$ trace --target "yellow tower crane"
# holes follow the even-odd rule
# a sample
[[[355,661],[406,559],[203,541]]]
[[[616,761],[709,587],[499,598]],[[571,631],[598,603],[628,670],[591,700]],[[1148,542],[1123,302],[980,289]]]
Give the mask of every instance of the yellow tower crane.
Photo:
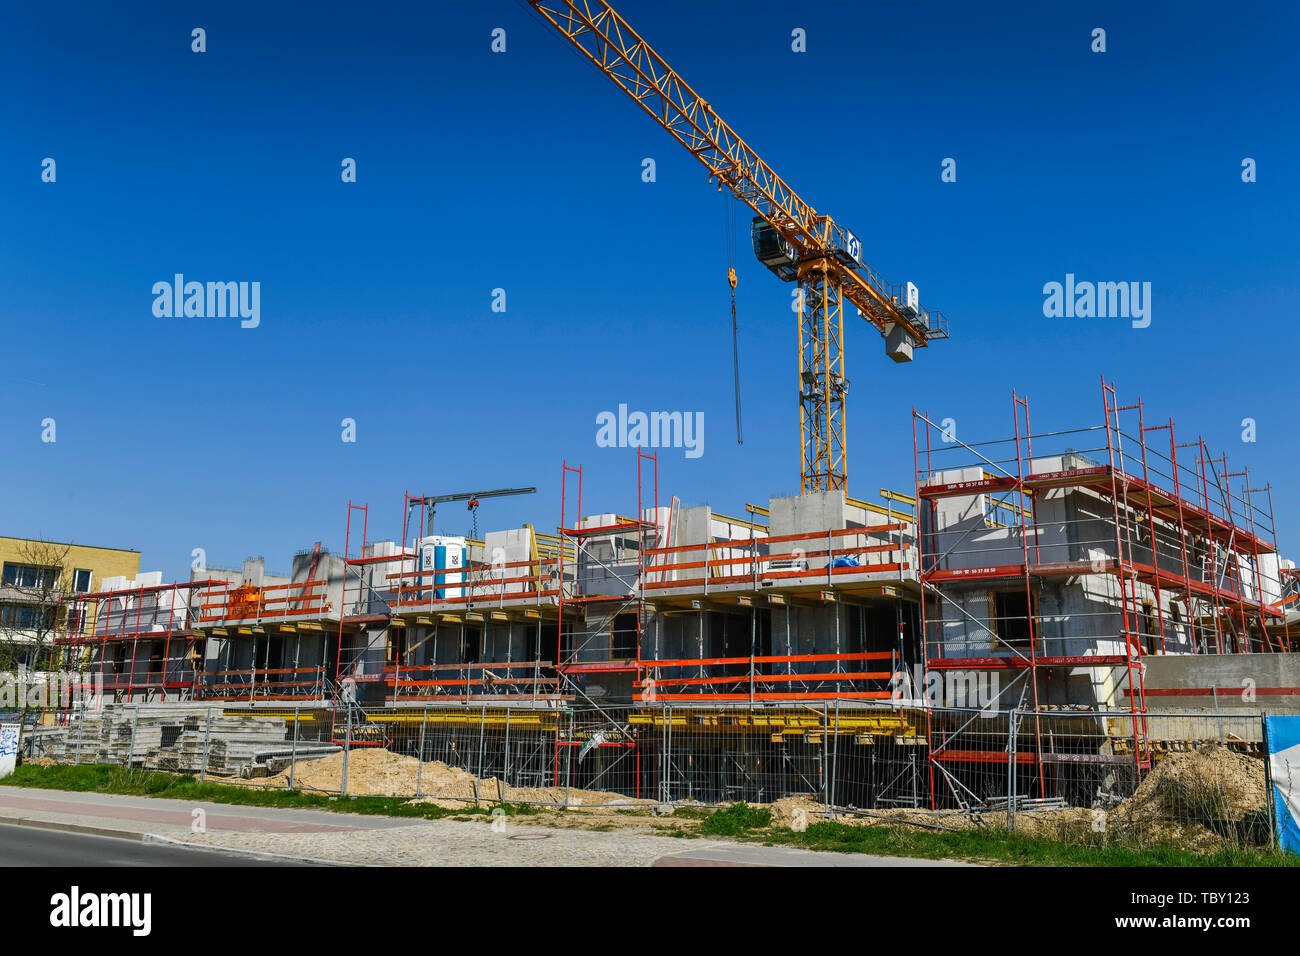
[[[755,211],[750,235],[757,258],[781,279],[799,283],[799,377],[802,492],[847,488],[847,456],[844,406],[848,386],[843,355],[843,302],[846,298],[883,335],[888,355],[896,362],[911,361],[913,349],[947,336],[947,322],[939,312],[922,309],[916,285],[890,286],[865,263],[858,236],[803,201],[605,0],[528,0],[529,5],[706,167],[711,177]]]

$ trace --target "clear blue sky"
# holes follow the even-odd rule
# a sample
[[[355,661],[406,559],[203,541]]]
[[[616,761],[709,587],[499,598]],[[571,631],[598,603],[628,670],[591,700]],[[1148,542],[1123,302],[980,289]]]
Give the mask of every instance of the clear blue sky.
[[[585,505],[627,514],[635,505],[635,452],[595,446],[595,415],[618,408],[704,412],[705,455],[662,452],[661,490],[729,513],[798,488],[795,322],[788,288],[752,259],[742,215],[739,298],[746,443],[734,443],[723,203],[695,161],[516,1],[467,4],[237,3],[8,4],[0,16],[0,355],[0,532],[141,549],[143,567],[183,578],[196,546],[217,566],[262,553],[276,569],[316,540],[341,548],[347,499],[370,503],[372,536],[399,535],[402,494],[536,484],[539,495],[484,503],[479,528],[558,524],[561,460],[586,466]],[[1012,387],[1030,396],[1036,429],[1099,423],[1101,373],[1151,410],[1277,486],[1283,550],[1300,551],[1292,372],[1300,300],[1295,5],[899,2],[864,4],[620,0],[619,9],[807,201],[856,230],[868,261],[891,281],[916,280],[926,303],[950,315],[953,336],[900,367],[885,359],[878,334],[854,318],[847,336],[851,492],[911,484],[911,404],[956,420],[965,440],[1008,432]],[[261,327],[243,331],[235,320],[155,318],[151,286],[180,272],[192,279],[260,281]],[[1153,322],[1044,318],[1042,286],[1070,271],[1082,279],[1151,281]],[[468,531],[464,510],[447,507],[445,530]],[[358,183],[340,182],[342,157],[358,160]],[[490,53],[492,28],[507,29],[507,54]],[[958,182],[940,182],[942,158],[958,160]],[[194,26],[207,29],[207,53],[189,51]],[[1090,52],[1092,28],[1107,29],[1107,53]],[[1241,182],[1242,158],[1258,161],[1258,183]],[[57,160],[57,183],[40,182],[42,158]],[[658,182],[641,182],[642,158],[657,159]],[[1242,418],[1258,421],[1258,442],[1241,442]],[[357,443],[340,441],[342,418],[357,420]],[[807,30],[807,53],[790,51],[793,28]],[[507,312],[489,310],[495,287],[507,289]],[[40,441],[45,417],[56,419],[57,442]]]

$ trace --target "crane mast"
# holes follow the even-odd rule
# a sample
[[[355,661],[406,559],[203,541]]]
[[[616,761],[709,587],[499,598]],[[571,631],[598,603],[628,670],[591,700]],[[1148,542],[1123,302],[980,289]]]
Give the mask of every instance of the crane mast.
[[[799,379],[802,492],[846,488],[847,479],[845,400],[848,388],[843,352],[843,313],[845,299],[884,336],[887,354],[897,362],[910,361],[913,349],[947,336],[947,322],[940,313],[923,310],[914,284],[897,287],[883,281],[862,259],[860,240],[850,231],[802,200],[605,0],[528,0],[529,5],[706,167],[711,178],[727,188],[756,213],[751,235],[757,257],[780,278],[799,284]]]

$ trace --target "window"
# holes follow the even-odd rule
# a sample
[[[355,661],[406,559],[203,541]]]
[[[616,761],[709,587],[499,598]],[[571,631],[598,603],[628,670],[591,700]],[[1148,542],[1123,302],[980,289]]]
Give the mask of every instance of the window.
[[[465,627],[461,642],[461,656],[462,662],[467,664],[480,662],[481,656],[481,631]]]
[[[1139,632],[1138,636],[1143,646],[1143,654],[1155,654],[1159,652],[1160,639],[1157,620],[1154,613],[1154,605],[1150,600],[1143,601],[1142,610],[1137,616],[1136,626]]]
[[[73,576],[73,583],[72,590],[77,593],[87,593],[91,590],[92,574],[91,570],[87,569],[75,569]]]
[[[53,620],[53,608],[44,608],[34,605],[2,605],[0,609],[0,625],[17,630],[32,630],[42,626],[42,617],[47,628]]]
[[[991,624],[995,636],[994,647],[999,643],[1011,648],[1028,650],[1030,627],[1029,628],[1030,607],[1028,597],[1022,589],[1014,592],[990,592],[989,597]]]
[[[635,658],[636,654],[638,633],[637,629],[638,623],[636,613],[626,613],[613,616],[611,623],[610,660],[617,660]]]
[[[3,571],[0,577],[0,585],[8,587],[37,588],[53,589],[57,575],[57,568],[42,568],[34,565],[16,564],[6,562],[3,567]]]
[[[987,528],[1000,528],[1019,527],[1023,517],[1027,522],[1032,523],[1032,513],[1015,503],[1011,492],[1001,497],[991,494],[982,496],[984,501],[984,523]]]

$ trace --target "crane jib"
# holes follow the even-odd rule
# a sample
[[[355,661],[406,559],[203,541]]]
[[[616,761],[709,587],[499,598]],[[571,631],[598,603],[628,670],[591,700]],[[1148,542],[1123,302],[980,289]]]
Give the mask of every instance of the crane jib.
[[[803,491],[844,488],[847,483],[843,401],[848,388],[843,359],[842,300],[847,300],[883,334],[887,355],[897,362],[911,361],[912,349],[949,335],[943,314],[922,308],[914,283],[896,286],[886,282],[865,263],[860,238],[802,200],[675,70],[605,0],[528,0],[528,5],[705,166],[710,175],[757,214],[750,232],[756,257],[782,280],[800,283],[796,310],[800,315],[800,366],[801,464]]]

